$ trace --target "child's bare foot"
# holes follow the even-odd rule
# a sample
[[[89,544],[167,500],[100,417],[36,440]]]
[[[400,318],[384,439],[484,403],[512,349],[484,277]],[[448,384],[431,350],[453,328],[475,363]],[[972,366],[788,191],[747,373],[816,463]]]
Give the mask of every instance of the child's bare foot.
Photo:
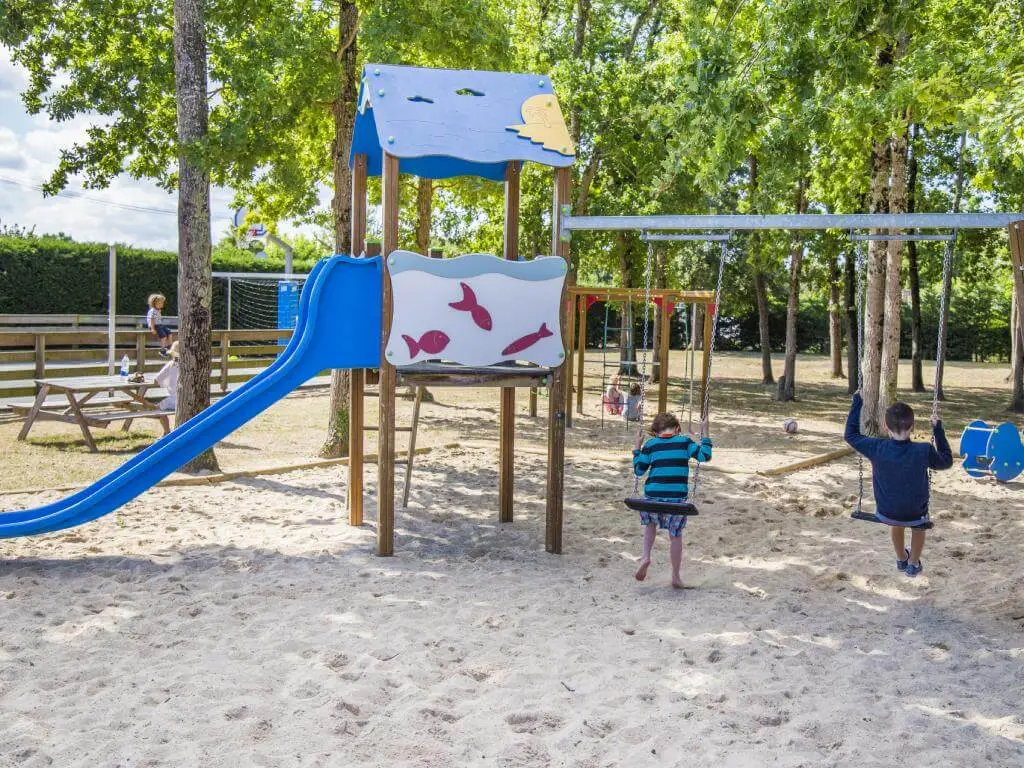
[[[678,589],[682,590],[684,587],[682,580],[678,577],[674,577],[672,580],[672,586],[674,589]]]
[[[636,572],[635,577],[637,581],[644,581],[646,578],[648,569],[651,563],[651,560],[641,560],[640,566]]]

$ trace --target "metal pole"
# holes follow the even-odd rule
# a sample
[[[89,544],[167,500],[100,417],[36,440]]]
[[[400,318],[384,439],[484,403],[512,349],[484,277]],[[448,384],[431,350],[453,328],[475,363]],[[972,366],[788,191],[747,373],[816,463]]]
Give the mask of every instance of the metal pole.
[[[666,234],[646,233],[641,234],[641,240],[646,242],[659,241],[666,241],[670,242],[681,241],[700,241],[704,242],[719,241],[728,241],[732,236],[727,233],[708,233],[688,234],[670,233]]]
[[[110,244],[108,252],[108,375],[113,376],[115,371],[116,321],[116,290],[117,278],[116,269],[117,265],[116,254],[116,246]]]
[[[232,277],[228,276],[227,279],[227,330],[232,330]]]
[[[955,234],[886,234],[882,233],[862,234],[852,234],[848,237],[852,241],[938,241],[949,242],[955,239]]]

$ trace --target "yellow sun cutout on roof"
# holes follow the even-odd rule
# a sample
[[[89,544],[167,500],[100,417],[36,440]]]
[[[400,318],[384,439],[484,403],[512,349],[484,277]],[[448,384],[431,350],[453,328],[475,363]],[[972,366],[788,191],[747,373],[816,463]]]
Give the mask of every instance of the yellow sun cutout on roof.
[[[533,143],[540,144],[546,149],[570,156],[576,154],[557,99],[554,94],[537,94],[525,100],[521,108],[523,124],[507,126],[508,130],[516,131],[521,137],[529,139]]]

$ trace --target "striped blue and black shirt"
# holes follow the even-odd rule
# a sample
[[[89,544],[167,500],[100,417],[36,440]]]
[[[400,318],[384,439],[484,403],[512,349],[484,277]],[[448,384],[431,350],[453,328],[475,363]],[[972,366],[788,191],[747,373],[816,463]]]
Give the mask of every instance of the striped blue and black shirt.
[[[658,499],[685,500],[688,495],[689,461],[695,459],[700,462],[710,461],[712,454],[712,444],[710,438],[702,438],[700,443],[685,435],[674,435],[667,437],[656,436],[646,441],[642,448],[634,451],[633,463],[636,476],[648,475],[644,488],[644,495],[649,498]]]

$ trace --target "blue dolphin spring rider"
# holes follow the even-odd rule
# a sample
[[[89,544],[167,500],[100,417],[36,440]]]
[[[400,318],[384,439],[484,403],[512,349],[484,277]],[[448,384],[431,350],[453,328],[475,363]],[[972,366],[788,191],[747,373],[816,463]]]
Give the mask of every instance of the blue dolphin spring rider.
[[[961,436],[960,451],[964,458],[962,464],[969,476],[976,478],[992,477],[1001,482],[1009,482],[1024,471],[1024,445],[1019,428],[1011,422],[1005,422],[997,426],[989,424],[982,420],[976,420],[968,424]]]

